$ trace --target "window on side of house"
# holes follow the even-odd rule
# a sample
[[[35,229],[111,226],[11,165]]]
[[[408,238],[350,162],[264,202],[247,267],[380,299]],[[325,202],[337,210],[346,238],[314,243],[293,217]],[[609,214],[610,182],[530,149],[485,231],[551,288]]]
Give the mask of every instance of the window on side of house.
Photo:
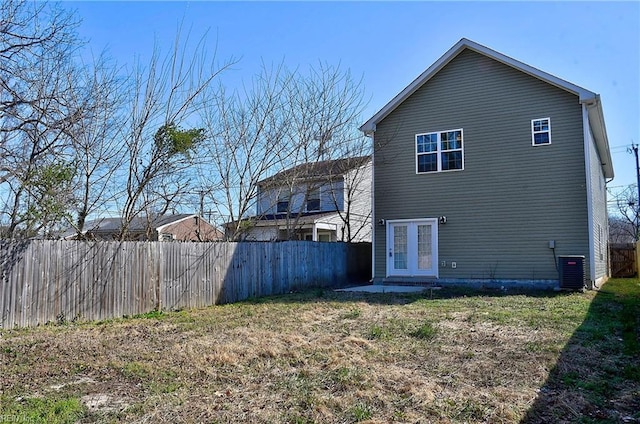
[[[416,173],[427,173],[458,170],[462,170],[464,161],[463,136],[463,129],[452,130],[421,134],[416,134]]]
[[[281,192],[278,194],[277,209],[277,213],[285,213],[288,211],[289,207],[289,201],[290,197],[289,193],[285,192]]]
[[[320,211],[320,188],[309,188],[307,198],[306,210],[309,212],[314,211]]]
[[[551,133],[550,118],[541,118],[539,119],[535,119],[531,121],[532,139],[532,145],[534,146],[551,144]]]

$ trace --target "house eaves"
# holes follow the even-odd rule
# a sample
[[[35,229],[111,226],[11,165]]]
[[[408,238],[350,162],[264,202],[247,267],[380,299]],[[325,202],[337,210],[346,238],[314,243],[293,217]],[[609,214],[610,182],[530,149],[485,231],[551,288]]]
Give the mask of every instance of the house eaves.
[[[155,227],[155,229],[159,234],[166,227],[183,221],[197,216],[198,215],[192,214],[181,214],[179,215],[173,215],[162,217],[158,217],[160,218],[154,221],[152,227]]]
[[[600,96],[596,94],[595,99],[584,103],[587,109],[587,110],[591,132],[595,142],[601,163],[605,178],[610,180],[614,178],[614,172],[613,165],[604,118]]]
[[[599,95],[595,93],[545,72],[465,38],[463,38],[451,48],[381,109],[359,128],[367,136],[371,136],[375,133],[377,124],[385,118],[409,97],[413,94],[463,51],[468,49],[483,55],[543,81],[578,96],[580,103],[587,106],[592,133],[599,153],[606,178],[613,179],[613,169],[602,109]]]
[[[133,234],[140,234],[145,233],[149,227],[155,231],[160,232],[167,226],[198,216],[194,214],[176,214],[174,215],[165,215],[157,217],[151,221],[146,217],[136,217],[130,222],[128,227],[127,232]],[[86,234],[87,232],[95,234],[110,234],[122,231],[123,225],[123,219],[119,217],[117,218],[100,218],[86,222],[81,233]],[[76,235],[76,231],[72,229],[64,232],[62,237],[70,237]]]
[[[352,170],[360,167],[371,161],[371,156],[361,156],[304,163],[279,172],[258,182],[258,185],[262,187],[276,186],[280,185],[282,181],[289,181],[294,180],[298,182],[315,181],[339,179]]]
[[[340,216],[338,211],[332,211],[328,212],[316,212],[304,213],[299,216],[292,214],[287,218],[286,214],[280,214],[246,218],[242,220],[251,222],[253,226],[258,227],[287,226],[294,222],[298,225],[314,224],[323,222],[329,218],[335,218]],[[227,227],[237,223],[237,221],[233,221],[223,225]]]

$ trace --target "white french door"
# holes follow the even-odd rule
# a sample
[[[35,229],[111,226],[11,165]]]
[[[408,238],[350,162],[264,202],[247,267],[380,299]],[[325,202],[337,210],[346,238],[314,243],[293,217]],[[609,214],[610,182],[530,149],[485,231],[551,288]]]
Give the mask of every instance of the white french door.
[[[387,276],[438,276],[437,233],[437,219],[421,219],[419,220],[405,220],[387,221]]]

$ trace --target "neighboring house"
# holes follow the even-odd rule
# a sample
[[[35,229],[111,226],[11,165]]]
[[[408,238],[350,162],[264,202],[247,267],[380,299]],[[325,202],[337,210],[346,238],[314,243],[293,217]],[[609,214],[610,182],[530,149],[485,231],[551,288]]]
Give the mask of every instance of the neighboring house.
[[[218,241],[224,239],[224,234],[198,215],[190,214],[178,214],[161,216],[151,219],[144,217],[138,217],[133,219],[127,230],[126,240],[143,241]],[[101,218],[84,223],[85,227],[82,232],[87,239],[96,240],[118,240],[122,229],[122,218]],[[68,229],[62,236],[66,239],[72,239],[76,237],[76,232]]]
[[[269,241],[278,240],[340,241],[362,242],[371,240],[371,156],[356,157],[307,163],[283,171],[263,180],[258,183],[257,216],[226,224],[228,234],[238,228],[243,229],[240,238],[244,240]]]
[[[602,284],[608,277],[606,183],[613,178],[614,173],[599,95],[463,38],[362,126],[360,130],[373,139],[374,232],[373,237],[373,276],[376,283],[397,281],[457,283],[475,283],[495,286],[522,285],[548,288],[557,287],[559,281],[558,256],[585,256],[586,284],[592,287]]]

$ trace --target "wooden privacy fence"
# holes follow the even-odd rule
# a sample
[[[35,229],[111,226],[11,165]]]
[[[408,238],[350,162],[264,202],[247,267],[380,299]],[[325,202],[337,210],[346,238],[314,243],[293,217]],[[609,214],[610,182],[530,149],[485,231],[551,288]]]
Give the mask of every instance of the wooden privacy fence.
[[[154,310],[174,310],[234,302],[250,298],[283,293],[307,287],[335,287],[367,280],[370,276],[371,245],[367,243],[353,244],[294,241],[273,243],[179,243],[147,242],[92,242],[39,240],[13,243],[0,241],[0,300],[2,328],[24,327],[69,320],[99,320],[145,313]]]
[[[611,273],[612,277],[617,278],[627,278],[635,276],[637,274],[636,253],[636,248],[634,244],[630,243],[623,243],[621,244],[611,244],[610,247]]]

